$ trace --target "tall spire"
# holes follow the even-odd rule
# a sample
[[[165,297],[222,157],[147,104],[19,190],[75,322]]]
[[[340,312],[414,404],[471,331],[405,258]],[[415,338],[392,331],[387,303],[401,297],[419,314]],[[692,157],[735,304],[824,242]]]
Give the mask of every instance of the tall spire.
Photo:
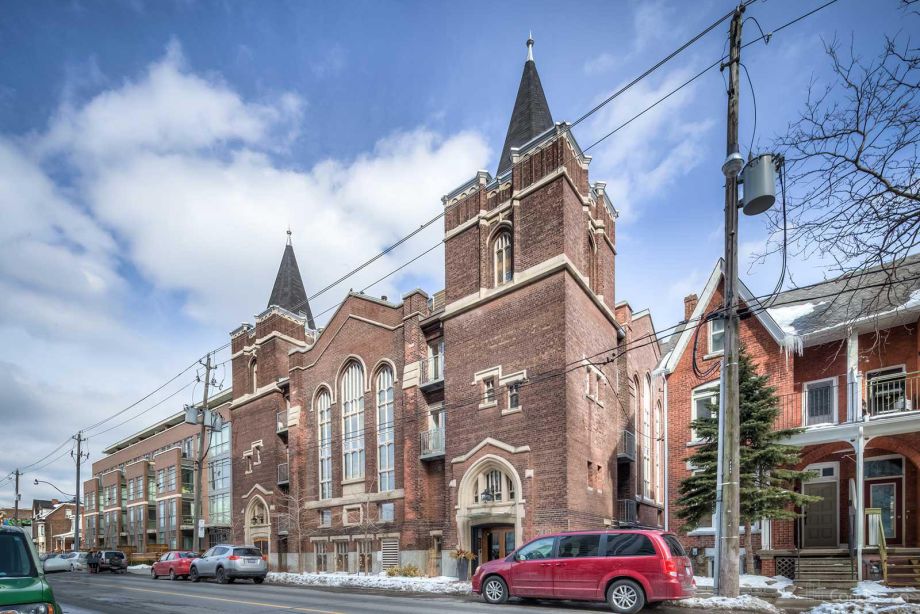
[[[268,304],[269,307],[274,305],[295,313],[303,315],[307,320],[309,328],[316,329],[303,282],[293,249],[291,239],[292,233],[289,227],[287,233],[287,240],[280,265]]]
[[[499,163],[497,174],[501,174],[511,168],[511,148],[522,146],[554,125],[533,57],[533,49],[534,41],[531,34],[527,41],[527,57],[521,79]]]

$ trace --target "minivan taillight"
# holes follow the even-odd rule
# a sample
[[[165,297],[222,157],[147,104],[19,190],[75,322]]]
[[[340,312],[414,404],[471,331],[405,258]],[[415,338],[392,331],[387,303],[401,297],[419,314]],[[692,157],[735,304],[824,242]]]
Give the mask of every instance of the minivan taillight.
[[[676,577],[678,576],[677,567],[677,562],[673,559],[663,559],[663,571],[666,575],[670,575]]]

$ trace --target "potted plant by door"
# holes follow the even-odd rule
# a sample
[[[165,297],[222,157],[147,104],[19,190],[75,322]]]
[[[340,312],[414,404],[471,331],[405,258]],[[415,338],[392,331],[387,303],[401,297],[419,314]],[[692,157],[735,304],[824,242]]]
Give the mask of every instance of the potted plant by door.
[[[471,576],[471,568],[472,560],[476,558],[475,553],[463,549],[458,546],[451,552],[451,556],[457,561],[457,567],[458,579],[461,581],[467,581]]]

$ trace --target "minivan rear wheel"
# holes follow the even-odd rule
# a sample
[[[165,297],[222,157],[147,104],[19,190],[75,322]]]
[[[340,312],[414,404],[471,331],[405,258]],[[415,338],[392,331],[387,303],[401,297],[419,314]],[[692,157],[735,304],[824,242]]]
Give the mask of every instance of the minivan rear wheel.
[[[645,604],[645,600],[644,593],[641,588],[636,582],[626,579],[622,579],[614,582],[608,587],[607,594],[607,601],[612,611],[618,614],[634,614],[640,611]]]
[[[487,603],[494,604],[501,604],[506,602],[509,596],[507,584],[500,576],[494,575],[486,578],[483,582],[481,592],[484,599]]]

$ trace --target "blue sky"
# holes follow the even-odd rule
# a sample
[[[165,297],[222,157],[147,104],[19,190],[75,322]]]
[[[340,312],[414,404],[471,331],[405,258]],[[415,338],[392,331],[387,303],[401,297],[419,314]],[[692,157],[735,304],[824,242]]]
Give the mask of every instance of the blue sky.
[[[0,472],[33,461],[79,429],[135,401],[207,350],[225,343],[230,330],[265,307],[289,224],[308,291],[316,290],[440,211],[440,197],[484,167],[494,172],[522,68],[528,31],[533,30],[537,65],[555,121],[574,119],[732,7],[729,1],[448,3],[444,2],[137,2],[7,2],[0,23],[0,254],[0,328],[7,342],[0,372]],[[725,98],[722,78],[715,70],[593,150],[592,180],[606,180],[619,217],[616,298],[651,310],[660,329],[681,319],[683,295],[700,288],[721,251]],[[759,108],[754,150],[762,151],[802,107],[809,82],[826,83],[828,66],[821,42],[836,37],[867,57],[879,52],[883,33],[896,34],[904,23],[896,1],[843,0],[744,52]],[[727,23],[575,130],[584,147],[721,55]],[[170,413],[199,393],[188,377],[124,416],[138,416],[121,428],[90,438],[91,461],[115,439]],[[314,314],[334,305],[349,287],[360,288],[439,241],[441,230],[433,227],[354,278],[313,301]],[[412,287],[441,288],[443,251],[438,251],[368,292],[395,296]],[[769,31],[821,2],[757,1],[746,12]],[[754,292],[767,292],[775,282],[776,261],[741,267]],[[756,253],[767,238],[763,219],[744,219],[741,232],[742,254]],[[753,129],[752,99],[745,82],[742,101],[742,147],[746,155]],[[72,466],[65,457],[33,476],[71,485]],[[805,284],[822,276],[821,262],[793,262],[794,281]],[[189,383],[161,407],[145,411],[153,402]],[[745,40],[757,36],[755,23],[747,21]],[[1,484],[0,505],[10,500],[8,484]]]

